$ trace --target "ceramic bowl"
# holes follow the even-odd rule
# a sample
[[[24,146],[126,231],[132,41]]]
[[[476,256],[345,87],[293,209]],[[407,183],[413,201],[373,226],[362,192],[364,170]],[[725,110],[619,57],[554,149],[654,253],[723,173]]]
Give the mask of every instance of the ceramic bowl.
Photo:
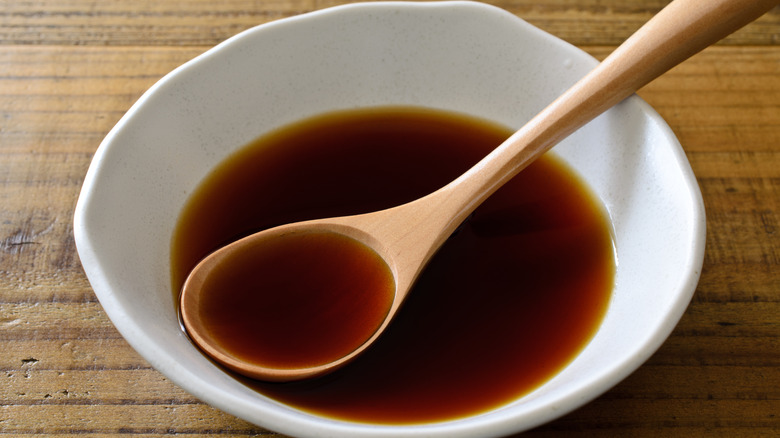
[[[703,258],[705,221],[701,194],[678,141],[663,120],[639,97],[633,96],[584,127],[553,150],[576,170],[603,202],[613,225],[618,263],[613,297],[600,330],[574,361],[540,388],[512,403],[480,415],[432,424],[397,426],[361,424],[323,418],[282,405],[252,391],[203,356],[182,332],[172,300],[170,262],[171,235],[183,205],[205,174],[233,151],[273,128],[330,110],[385,105],[412,105],[439,108],[478,116],[517,128],[597,64],[591,56],[508,13],[488,5],[465,2],[409,3],[363,3],[337,7],[265,24],[239,34],[168,74],[139,99],[102,142],[88,171],[76,209],[74,226],[77,248],[87,276],[104,309],[123,336],[149,363],[172,381],[205,402],[258,425],[294,436],[465,437],[505,435],[531,428],[569,412],[600,395],[640,366],[665,340],[685,310],[695,288]]]

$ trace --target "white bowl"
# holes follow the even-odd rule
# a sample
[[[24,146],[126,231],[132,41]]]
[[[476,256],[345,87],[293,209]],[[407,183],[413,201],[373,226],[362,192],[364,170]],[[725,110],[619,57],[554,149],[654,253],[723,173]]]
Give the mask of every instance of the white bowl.
[[[76,210],[74,229],[78,251],[87,275],[103,307],[122,335],[149,363],[175,383],[205,402],[263,427],[297,436],[446,437],[498,436],[525,430],[563,415],[597,397],[639,367],[665,340],[683,313],[693,293],[703,259],[705,220],[700,191],[679,143],[663,120],[636,95],[602,115],[555,148],[555,152],[579,172],[606,206],[614,228],[618,264],[614,294],[600,330],[577,358],[559,374],[524,398],[484,414],[433,424],[402,426],[367,425],[323,418],[285,406],[248,389],[205,358],[182,333],[172,301],[170,262],[171,236],[182,206],[203,176],[231,152],[275,127],[329,110],[382,105],[418,105],[469,113],[517,128],[597,64],[589,55],[495,7],[469,2],[417,3],[391,2],[342,6],[261,25],[224,42],[166,76],[139,99],[101,144],[89,169]]]

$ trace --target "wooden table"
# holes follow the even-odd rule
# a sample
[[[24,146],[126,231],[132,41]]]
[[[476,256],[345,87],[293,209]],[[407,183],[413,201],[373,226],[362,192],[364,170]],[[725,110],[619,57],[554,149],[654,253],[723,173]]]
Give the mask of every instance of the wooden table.
[[[75,204],[88,164],[102,138],[141,93],[167,72],[229,36],[254,25],[340,3],[332,0],[174,0],[1,0],[0,5],[0,357],[0,436],[146,436],[278,436],[209,407],[170,383],[130,348],[107,318],[83,274],[72,237],[72,218]],[[636,436],[690,437],[779,436],[780,413],[780,8],[662,77],[640,93],[666,119],[680,139],[701,185],[708,214],[707,249],[702,277],[690,307],[672,336],[644,366],[608,393],[575,412],[528,434],[532,436]],[[492,2],[602,58],[667,2],[663,0],[501,0]]]

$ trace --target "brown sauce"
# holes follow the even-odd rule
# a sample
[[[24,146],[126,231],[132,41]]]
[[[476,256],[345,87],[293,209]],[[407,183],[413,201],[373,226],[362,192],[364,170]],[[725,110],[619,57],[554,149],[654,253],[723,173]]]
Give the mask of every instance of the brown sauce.
[[[229,355],[240,360],[273,369],[288,369],[314,367],[335,361],[354,351],[373,335],[384,320],[392,304],[395,288],[393,274],[383,259],[370,248],[355,240],[339,234],[323,232],[300,232],[276,236],[242,248],[232,253],[213,268],[202,284],[197,317],[208,330],[209,337]]]
[[[396,319],[375,345],[347,367],[319,379],[285,384],[243,381],[260,393],[300,409],[335,418],[369,423],[404,424],[441,421],[475,414],[506,404],[532,391],[563,369],[591,339],[601,322],[611,296],[615,266],[610,226],[596,198],[564,164],[548,154],[518,175],[483,204],[446,243],[421,276]],[[413,108],[384,108],[335,113],[298,123],[257,140],[224,162],[200,185],[182,213],[172,244],[172,277],[176,291],[195,263],[213,250],[240,237],[262,229],[289,222],[372,211],[410,201],[439,188],[472,166],[510,134],[507,129],[465,116]],[[262,318],[244,304],[246,319]]]

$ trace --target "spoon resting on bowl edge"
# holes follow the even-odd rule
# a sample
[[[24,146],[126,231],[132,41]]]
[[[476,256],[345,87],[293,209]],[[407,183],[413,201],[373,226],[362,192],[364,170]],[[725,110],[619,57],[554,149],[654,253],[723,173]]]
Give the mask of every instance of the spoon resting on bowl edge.
[[[259,380],[283,382],[315,377],[334,371],[356,358],[379,337],[393,318],[422,270],[440,247],[474,209],[511,178],[567,136],[682,61],[733,32],[780,4],[777,0],[674,0],[594,69],[467,172],[436,192],[401,206],[366,214],[308,221],[276,227],[249,236],[221,248],[202,260],[190,273],[180,295],[181,318],[189,337],[211,358],[235,372]],[[203,312],[208,312],[201,299],[205,293],[229,294],[234,287],[250,288],[271,310],[279,330],[295,330],[304,344],[292,346],[296,357],[282,357],[274,353],[274,333],[263,333],[264,345],[250,358],[238,355],[218,340],[220,328],[204,324]],[[320,348],[325,343],[336,343],[326,350]]]

